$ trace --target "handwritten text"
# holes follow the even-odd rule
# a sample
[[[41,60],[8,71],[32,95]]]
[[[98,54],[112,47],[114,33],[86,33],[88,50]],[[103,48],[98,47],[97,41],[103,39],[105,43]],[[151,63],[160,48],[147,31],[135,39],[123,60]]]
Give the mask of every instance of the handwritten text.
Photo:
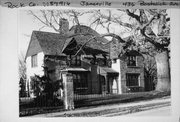
[[[111,6],[111,2],[104,1],[102,2],[91,2],[85,1],[81,1],[80,4],[82,6]]]

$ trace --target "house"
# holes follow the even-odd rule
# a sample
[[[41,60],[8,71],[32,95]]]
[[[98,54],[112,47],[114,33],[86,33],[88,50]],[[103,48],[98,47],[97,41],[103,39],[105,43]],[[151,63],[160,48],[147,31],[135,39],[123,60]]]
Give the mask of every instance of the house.
[[[73,26],[69,31],[68,22],[63,19],[62,22],[67,26],[61,26],[66,30],[62,33],[54,33],[38,31],[33,31],[31,37],[29,45],[27,51],[26,55],[27,75],[27,81],[31,84],[32,77],[36,75],[42,76],[47,74],[52,83],[61,79],[61,72],[67,72],[71,73],[73,77],[74,93],[77,94],[92,94],[113,93],[118,93],[117,79],[119,74],[117,71],[113,70],[110,66],[109,51],[109,46],[101,44],[108,41],[104,38],[97,37],[89,41],[92,35],[88,35],[82,36],[83,35],[70,36],[80,32],[89,33],[93,33],[94,35],[98,35],[98,33],[89,27],[85,26]],[[83,44],[83,48],[80,52],[79,49]],[[30,87],[29,89],[33,92],[33,89]],[[76,53],[79,51],[78,55]]]
[[[145,84],[144,75],[144,62],[143,64],[144,58],[142,54],[141,54],[137,51],[133,49],[130,49],[125,52],[115,51],[118,49],[119,51],[121,47],[122,49],[122,44],[117,44],[115,41],[111,43],[111,52],[112,66],[111,66],[113,70],[117,71],[119,74],[118,81],[120,81],[118,85],[120,93],[133,92],[144,91]],[[126,40],[131,39],[130,37],[123,39]],[[116,45],[115,49],[113,49],[114,47],[114,45]]]
[[[26,54],[27,76],[27,80],[30,84],[33,76],[37,75],[41,76],[46,75],[50,78],[51,82],[55,82],[62,79],[61,72],[67,72],[72,74],[73,78],[73,86],[75,94],[119,94],[129,92],[144,91],[144,76],[143,57],[138,51],[132,50],[128,51],[121,56],[118,54],[115,59],[111,57],[111,47],[108,43],[107,45],[103,44],[109,42],[104,38],[100,38],[98,33],[94,30],[89,27],[81,25],[74,26],[70,29],[69,29],[67,20],[62,19],[65,26],[62,26],[63,33],[56,33],[37,31],[32,32],[31,38],[28,49]],[[79,35],[76,33],[91,33],[86,35]],[[93,37],[89,34],[98,35],[90,41],[89,40]],[[119,45],[115,44],[118,48],[122,48]],[[32,90],[31,86],[29,89]],[[83,48],[80,50],[78,49]]]

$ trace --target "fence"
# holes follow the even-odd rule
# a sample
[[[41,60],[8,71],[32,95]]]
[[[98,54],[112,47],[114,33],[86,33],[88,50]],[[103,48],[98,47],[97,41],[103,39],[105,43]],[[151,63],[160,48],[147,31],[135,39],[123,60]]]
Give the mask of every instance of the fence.
[[[77,86],[77,88],[74,84],[74,94],[73,96],[74,100],[74,104],[75,108],[87,106],[107,104],[111,103],[115,103],[119,101],[122,101],[122,99],[126,99],[129,97],[133,98],[135,94],[138,95],[142,93],[145,89],[139,86],[130,86],[123,88],[126,93],[122,94],[121,95],[117,94],[117,89],[111,87],[112,84],[108,86],[108,84],[106,87],[98,85],[100,86],[96,92],[92,90],[92,85],[91,87],[87,87],[87,85],[83,84],[80,85]],[[39,97],[32,98],[30,97],[24,97],[19,99],[20,116],[26,116],[35,114],[52,112],[59,111],[63,111],[64,109],[63,101],[63,97],[61,97],[53,96],[51,99],[46,97],[47,96],[41,96]],[[142,79],[146,81],[147,79],[148,81],[149,82],[153,82],[154,79],[151,77],[152,78]],[[124,82],[126,81],[121,81]]]
[[[82,87],[87,85],[81,84],[81,87],[78,87],[74,86],[74,97],[75,107],[89,106],[95,104],[97,104],[110,103],[112,99],[118,99],[117,96],[119,95],[118,92],[118,87],[117,82],[111,82],[113,83],[107,82],[106,83],[106,84],[96,86],[96,89],[96,90],[91,90],[95,88],[92,88],[92,86],[88,87]],[[144,92],[146,89],[142,86],[142,82],[146,80],[147,79],[143,79],[137,78],[135,76],[135,79],[131,78],[130,80],[134,82],[137,82],[137,84],[132,84],[132,83],[127,86],[127,80],[122,80],[121,82],[123,85],[121,87],[123,93],[128,93],[130,94],[138,92]],[[153,82],[153,78],[149,79],[148,78],[149,82]],[[101,84],[100,82],[99,84]],[[102,102],[99,102],[100,101]]]
[[[40,96],[42,97],[37,97],[33,98],[29,97],[23,97],[19,99],[19,116],[25,116],[37,114],[42,113],[46,113],[55,111],[59,111],[63,110],[63,100],[59,98],[59,99],[56,97],[51,98],[51,99],[44,96]]]

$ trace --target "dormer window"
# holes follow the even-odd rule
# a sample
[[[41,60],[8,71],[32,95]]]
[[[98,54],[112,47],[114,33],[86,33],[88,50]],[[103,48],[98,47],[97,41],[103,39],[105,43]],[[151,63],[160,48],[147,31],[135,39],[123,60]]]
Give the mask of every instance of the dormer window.
[[[136,66],[136,56],[128,56],[127,59],[127,66]]]
[[[31,67],[37,67],[38,66],[37,61],[37,54],[33,55],[31,57]]]

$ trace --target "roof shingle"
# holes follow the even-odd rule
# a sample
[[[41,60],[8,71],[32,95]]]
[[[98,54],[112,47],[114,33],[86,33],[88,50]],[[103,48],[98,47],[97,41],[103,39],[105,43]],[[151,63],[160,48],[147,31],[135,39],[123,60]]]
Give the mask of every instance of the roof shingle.
[[[70,30],[70,32],[75,34],[78,33],[86,33],[84,34],[88,33],[92,34],[92,35],[78,35],[74,37],[74,38],[78,44],[82,45],[86,43],[91,37],[92,39],[92,36],[93,34],[94,36],[98,36],[96,37],[87,43],[85,46],[89,47],[93,49],[101,50],[105,52],[109,52],[109,45],[103,44],[104,43],[108,43],[108,40],[102,37],[100,37],[100,34],[96,32],[96,31],[91,28],[87,26],[81,25],[80,26],[76,25],[77,26],[73,26]]]
[[[37,48],[40,48],[36,50],[42,50],[45,55],[63,55],[63,51],[66,47],[71,41],[74,38],[76,41],[78,45],[82,45],[86,43],[92,36],[91,35],[87,35],[83,36],[84,35],[78,35],[71,37],[57,33],[47,32],[37,31],[33,31],[31,41],[36,41],[36,45],[38,41],[40,47]],[[109,53],[109,45],[101,44],[103,43],[107,43],[108,41],[107,39],[99,37],[101,35],[94,30],[87,26],[80,25],[80,30],[84,33],[90,33],[96,36],[97,34],[97,37],[91,41],[86,44],[85,46],[96,50],[100,50],[107,53],[108,51]],[[79,26],[74,26],[70,29],[69,33],[74,34],[78,33]],[[30,56],[32,55],[31,52],[35,53],[39,53],[38,52],[34,50],[33,52],[32,47],[32,46],[29,47],[32,49],[28,49],[27,54],[26,56]]]
[[[44,32],[40,31],[33,31],[33,35],[34,33],[41,47],[43,52],[47,55],[61,55],[62,53],[62,49],[66,40],[66,38],[61,35],[57,33]]]

